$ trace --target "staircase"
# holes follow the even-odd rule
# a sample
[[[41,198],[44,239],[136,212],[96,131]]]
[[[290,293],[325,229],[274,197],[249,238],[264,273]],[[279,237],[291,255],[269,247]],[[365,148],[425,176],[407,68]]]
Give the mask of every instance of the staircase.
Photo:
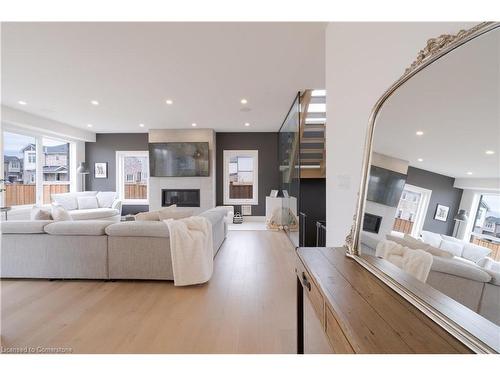
[[[325,178],[325,170],[326,166],[325,157],[325,140],[326,118],[326,90],[305,90],[301,96],[300,131],[300,178]]]

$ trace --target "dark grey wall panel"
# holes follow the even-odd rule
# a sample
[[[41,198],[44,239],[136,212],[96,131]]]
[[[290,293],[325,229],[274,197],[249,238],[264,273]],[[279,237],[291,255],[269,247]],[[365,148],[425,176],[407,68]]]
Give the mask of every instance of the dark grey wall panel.
[[[86,189],[98,191],[116,191],[116,151],[148,151],[148,133],[116,133],[114,134],[96,134],[96,142],[87,142],[85,149],[86,160],[89,164],[90,172],[86,180]],[[108,162],[108,179],[94,179],[94,162]],[[124,214],[141,212],[142,211],[147,211],[148,206],[128,206],[123,209]]]
[[[455,179],[451,177],[412,167],[408,167],[407,183],[416,186],[431,190],[432,192],[427,214],[423,226],[423,230],[452,236],[455,222],[453,219],[458,210],[462,196],[463,190],[459,189],[453,187]],[[438,204],[444,205],[450,207],[448,217],[446,222],[439,221],[434,219],[436,208]]]
[[[326,178],[302,178],[300,181],[300,211],[306,214],[306,223],[305,244],[302,246],[311,247],[316,246],[316,222],[326,220]]]
[[[258,198],[259,204],[252,207],[252,215],[257,216],[265,216],[265,197],[268,196],[271,190],[280,188],[279,176],[278,153],[277,149],[278,141],[278,133],[263,133],[257,132],[255,133],[216,133],[216,205],[223,205],[223,150],[258,150],[259,172],[258,185]]]

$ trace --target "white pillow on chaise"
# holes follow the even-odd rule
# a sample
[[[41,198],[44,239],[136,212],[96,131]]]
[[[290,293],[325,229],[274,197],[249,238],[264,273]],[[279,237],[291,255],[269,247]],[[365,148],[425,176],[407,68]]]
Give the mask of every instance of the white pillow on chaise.
[[[439,234],[427,231],[423,231],[422,230],[421,235],[423,242],[428,244],[434,247],[439,248],[442,240],[441,235]]]
[[[480,261],[488,256],[492,251],[488,248],[471,243],[466,243],[463,248],[463,252],[461,256],[464,258],[476,263],[480,262]]]
[[[116,200],[117,196],[116,192],[98,192],[96,196],[97,197],[98,205],[99,208],[111,208],[114,201]]]
[[[52,216],[54,221],[71,221],[72,219],[67,210],[62,206],[56,204],[52,204],[51,209],[51,214]]]
[[[441,244],[440,244],[439,248],[453,254],[453,255],[457,257],[461,257],[464,247],[464,243],[462,242],[450,241],[442,239]]]
[[[97,196],[82,196],[81,197],[77,197],[78,207],[79,210],[88,209],[94,209],[99,208]]]

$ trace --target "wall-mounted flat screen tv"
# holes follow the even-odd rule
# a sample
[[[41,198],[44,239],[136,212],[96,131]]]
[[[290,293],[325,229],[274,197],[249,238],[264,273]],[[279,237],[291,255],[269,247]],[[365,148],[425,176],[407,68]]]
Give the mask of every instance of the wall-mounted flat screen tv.
[[[149,155],[150,175],[153,177],[184,177],[209,176],[209,147],[208,142],[171,142],[167,143],[149,143]]]
[[[367,195],[367,200],[393,207],[397,207],[406,182],[406,175],[390,170],[372,165],[370,171]]]

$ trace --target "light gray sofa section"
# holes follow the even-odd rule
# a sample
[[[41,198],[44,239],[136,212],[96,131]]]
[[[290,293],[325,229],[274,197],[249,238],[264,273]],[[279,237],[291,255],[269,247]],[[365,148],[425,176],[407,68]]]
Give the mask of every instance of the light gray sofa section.
[[[88,221],[63,221],[59,222],[45,221],[12,221],[2,222],[1,257],[1,277],[8,278],[100,279],[142,279],[173,280],[168,227],[164,222],[126,222],[114,223],[104,220],[90,220]],[[223,208],[215,208],[199,215],[206,217],[212,224],[214,247],[214,258],[225,238],[228,231],[224,218],[228,211]]]

